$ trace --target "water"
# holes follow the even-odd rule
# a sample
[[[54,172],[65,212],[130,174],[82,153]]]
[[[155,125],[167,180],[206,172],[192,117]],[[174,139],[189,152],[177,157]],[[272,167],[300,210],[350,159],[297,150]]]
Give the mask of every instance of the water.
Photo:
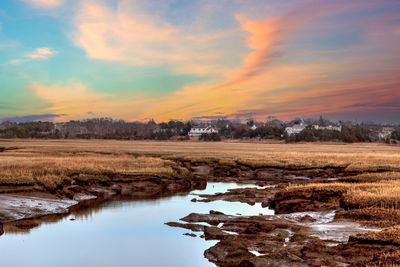
[[[288,219],[296,222],[300,225],[306,226],[310,227],[309,232],[309,236],[317,237],[322,240],[326,240],[333,241],[332,245],[336,245],[340,242],[344,242],[348,241],[349,237],[353,235],[364,233],[372,231],[378,231],[382,229],[371,227],[367,227],[363,226],[358,223],[347,220],[334,220],[336,212],[334,209],[330,211],[314,212],[299,212],[288,214],[278,215],[278,217]],[[316,221],[310,222],[300,222],[300,219],[307,215],[311,217]],[[285,240],[287,245],[292,235],[290,232],[290,237]]]
[[[201,202],[190,202],[196,196],[191,194],[208,194],[221,193],[231,189],[251,186],[234,183],[209,183],[205,190],[195,190],[190,194],[154,200],[138,201],[117,201],[105,203],[99,207],[74,213],[55,223],[43,224],[26,234],[16,233],[6,233],[0,237],[0,266],[36,267],[57,266],[178,266],[215,266],[204,258],[203,254],[206,249],[213,245],[218,241],[206,241],[198,237],[193,237],[182,235],[191,231],[167,226],[165,222],[176,221],[192,212],[201,213],[208,213],[211,209],[234,215],[238,213],[244,215],[273,214],[273,211],[258,205],[251,206],[245,203],[217,201],[207,203]]]

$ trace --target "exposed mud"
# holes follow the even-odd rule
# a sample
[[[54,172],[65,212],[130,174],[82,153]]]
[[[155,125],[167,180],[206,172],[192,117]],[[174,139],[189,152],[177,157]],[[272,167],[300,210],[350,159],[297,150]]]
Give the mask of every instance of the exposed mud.
[[[182,223],[167,223],[168,225],[190,229],[197,232],[203,231],[205,240],[219,240],[217,244],[205,251],[205,257],[219,266],[318,266],[322,265],[329,266],[345,266],[349,264],[356,264],[366,262],[373,259],[374,254],[364,252],[363,257],[357,256],[358,260],[354,260],[349,252],[351,247],[345,245],[350,237],[357,234],[380,230],[379,228],[365,227],[358,223],[343,219],[335,219],[336,211],[306,212],[300,212],[288,214],[261,216],[243,216],[224,214],[220,212],[211,210],[208,214],[201,214],[193,213],[181,219]],[[352,244],[356,247],[357,242],[353,240]],[[356,249],[362,249],[361,245]]]
[[[354,175],[354,173],[345,173],[343,169],[332,168],[295,170],[254,168],[236,163],[234,166],[222,166],[215,163],[193,163],[181,160],[180,164],[191,170],[193,175],[187,179],[144,177],[114,177],[106,182],[92,181],[82,182],[76,181],[51,191],[37,185],[27,185],[16,187],[0,187],[0,223],[0,236],[4,231],[22,231],[36,227],[43,221],[56,220],[64,214],[109,200],[121,198],[138,199],[149,199],[163,197],[206,187],[207,181],[220,182],[233,182],[253,185],[246,188],[239,188],[211,195],[201,194],[194,197],[193,202],[208,202],[219,201],[240,202],[274,209],[278,215],[245,216],[238,214],[226,214],[212,210],[207,214],[192,213],[178,221],[165,223],[172,227],[179,227],[192,231],[184,234],[191,237],[219,241],[203,253],[207,259],[219,266],[335,266],[362,265],[388,255],[400,247],[396,244],[367,243],[352,236],[370,231],[378,231],[384,225],[365,226],[369,216],[363,214],[352,214],[341,209],[341,195],[336,192],[316,191],[295,193],[282,190],[289,183],[303,184],[311,182],[330,182],[347,175]],[[400,213],[396,220],[400,220]]]
[[[219,193],[211,195],[203,194],[199,194],[200,199],[196,199],[196,201],[203,202],[210,202],[219,200],[223,201],[248,203],[249,205],[253,205],[256,203],[262,203],[262,207],[266,207],[268,203],[278,189],[275,189],[275,186],[270,186],[266,185],[268,186],[253,188],[245,188],[231,189],[225,193]],[[270,190],[264,190],[268,188]]]
[[[74,182],[59,189],[55,192],[47,192],[42,188],[36,186],[28,187],[27,186],[10,188],[11,187],[1,187],[2,193],[0,196],[0,222],[6,223],[22,230],[38,226],[38,219],[44,216],[68,214],[73,210],[84,208],[89,206],[98,205],[104,201],[125,198],[134,199],[151,199],[169,196],[182,192],[188,192],[191,190],[205,188],[207,183],[204,179],[174,179],[146,177],[141,177],[134,180],[116,180],[106,183],[102,183],[91,181],[84,183]],[[24,221],[24,223],[15,223],[18,221]]]
[[[59,214],[68,213],[71,206],[75,205],[79,202],[75,200],[64,199],[60,199],[48,197],[40,197],[17,195],[10,195],[4,194],[0,196],[0,220],[3,222],[12,221],[41,216],[53,214]]]

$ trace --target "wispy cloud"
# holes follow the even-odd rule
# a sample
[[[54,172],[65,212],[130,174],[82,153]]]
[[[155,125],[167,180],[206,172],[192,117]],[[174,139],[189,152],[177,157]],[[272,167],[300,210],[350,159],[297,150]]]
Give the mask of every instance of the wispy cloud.
[[[32,59],[47,59],[51,56],[57,54],[58,52],[46,47],[41,47],[43,48],[37,48],[34,52],[27,55],[27,57],[31,58]]]
[[[23,58],[19,59],[15,59],[8,61],[8,64],[19,64],[24,63],[29,61],[38,59],[45,60],[52,56],[57,54],[59,52],[51,49],[52,48],[42,47],[42,48],[38,48],[34,51],[25,55]]]

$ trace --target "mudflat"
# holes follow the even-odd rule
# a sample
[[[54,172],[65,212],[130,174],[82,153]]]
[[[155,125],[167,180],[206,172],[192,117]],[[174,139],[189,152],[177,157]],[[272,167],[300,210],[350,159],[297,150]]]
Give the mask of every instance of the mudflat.
[[[212,210],[207,214],[189,214],[178,222],[165,222],[171,226],[201,232],[199,236],[208,240],[218,240],[218,243],[205,251],[205,258],[219,266],[294,266],[324,265],[328,266],[396,264],[400,263],[400,230],[400,146],[381,144],[337,144],[333,143],[309,144],[274,144],[251,142],[186,142],[75,140],[0,140],[0,215],[1,231],[32,228],[38,226],[43,216],[68,214],[71,210],[94,203],[125,197],[132,199],[158,198],[205,187],[208,182],[230,182],[257,185],[229,190],[223,193],[196,195],[192,202],[208,202],[221,201],[240,202],[275,209],[275,215],[246,216],[239,214],[225,214],[217,210]]]

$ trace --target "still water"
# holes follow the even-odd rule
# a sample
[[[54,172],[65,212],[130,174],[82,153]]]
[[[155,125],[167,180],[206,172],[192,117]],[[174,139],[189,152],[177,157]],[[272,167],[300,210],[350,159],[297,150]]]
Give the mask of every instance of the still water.
[[[0,266],[16,266],[20,267],[75,266],[172,266],[188,267],[199,266],[215,266],[204,258],[203,254],[206,249],[214,245],[217,241],[206,241],[202,238],[185,236],[190,231],[185,229],[170,227],[163,223],[178,220],[193,212],[200,213],[208,213],[210,209],[233,215],[239,213],[243,215],[273,214],[272,210],[261,207],[260,202],[253,206],[244,203],[234,202],[216,201],[207,203],[199,202],[191,202],[190,200],[198,197],[192,194],[213,194],[219,192],[225,192],[229,189],[253,186],[233,183],[209,183],[206,189],[193,191],[189,194],[154,200],[136,201],[116,201],[104,203],[99,207],[71,214],[55,223],[43,224],[27,233],[6,233],[0,237]]]

